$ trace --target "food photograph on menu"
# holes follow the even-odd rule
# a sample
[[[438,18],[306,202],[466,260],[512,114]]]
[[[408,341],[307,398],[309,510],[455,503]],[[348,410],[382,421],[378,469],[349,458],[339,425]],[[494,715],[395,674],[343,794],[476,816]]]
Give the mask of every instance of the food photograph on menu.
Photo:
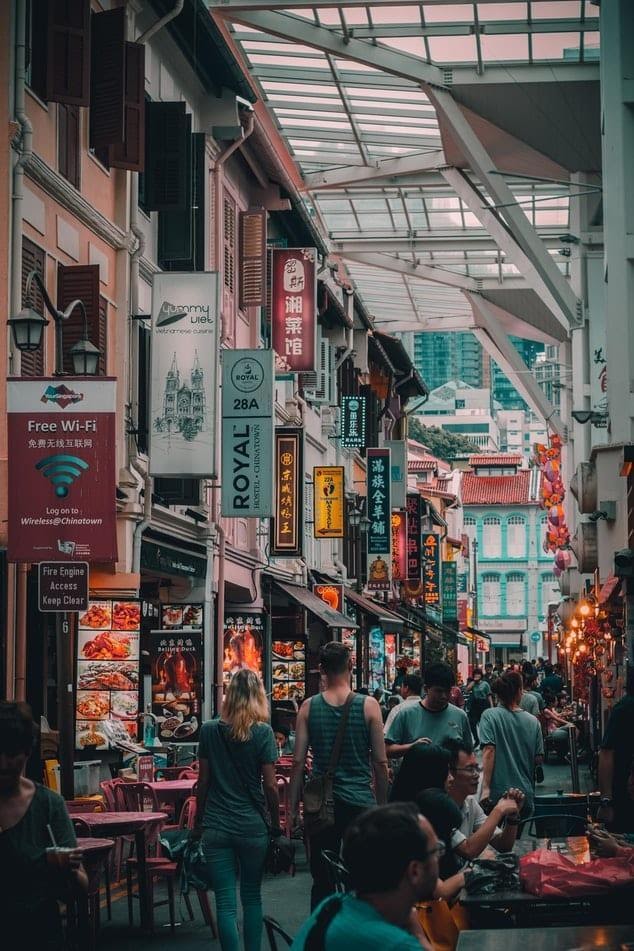
[[[193,742],[197,741],[201,718],[202,684],[202,633],[183,630],[176,630],[152,631],[150,657],[152,684],[152,713],[157,717],[159,738],[163,743],[184,742]]]
[[[86,611],[79,614],[76,674],[76,748],[81,749],[91,748],[106,749],[110,746],[103,723],[113,720],[119,721],[130,737],[136,739],[138,729],[139,697],[140,603],[133,601],[101,601],[90,601]]]
[[[297,640],[273,640],[271,653],[272,657],[272,701],[293,700],[300,702],[305,698],[306,656],[305,642]]]
[[[225,614],[224,633],[224,647],[223,680],[225,685],[229,682],[234,673],[241,669],[249,669],[254,671],[263,678],[264,632],[264,619],[261,614],[249,613],[247,614]]]

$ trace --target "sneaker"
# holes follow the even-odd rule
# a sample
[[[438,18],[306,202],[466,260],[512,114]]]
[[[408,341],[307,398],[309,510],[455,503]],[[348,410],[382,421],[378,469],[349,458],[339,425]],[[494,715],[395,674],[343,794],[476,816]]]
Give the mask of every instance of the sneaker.
[[[535,780],[536,784],[540,784],[544,782],[544,771],[542,765],[537,765],[534,772]]]

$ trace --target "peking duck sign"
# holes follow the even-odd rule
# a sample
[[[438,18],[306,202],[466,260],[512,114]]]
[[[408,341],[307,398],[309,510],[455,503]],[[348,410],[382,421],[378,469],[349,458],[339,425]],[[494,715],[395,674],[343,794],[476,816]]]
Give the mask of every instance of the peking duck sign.
[[[9,454],[8,487],[9,533],[8,558],[15,562],[38,562],[46,560],[113,561],[117,559],[115,491],[115,379],[62,378],[8,380],[8,428]]]

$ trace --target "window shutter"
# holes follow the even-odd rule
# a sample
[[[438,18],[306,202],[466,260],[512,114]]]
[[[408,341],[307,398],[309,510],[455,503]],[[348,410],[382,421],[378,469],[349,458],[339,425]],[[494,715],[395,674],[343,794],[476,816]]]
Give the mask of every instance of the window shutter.
[[[205,264],[205,148],[205,136],[203,132],[192,135],[188,133],[191,155],[188,167],[190,183],[188,205],[184,211],[159,211],[158,236],[158,261],[163,270],[204,270]],[[188,128],[191,124],[191,117],[189,117]]]
[[[91,88],[90,109],[90,144],[93,148],[124,143],[125,43],[125,8],[121,7],[117,9],[93,15],[92,30]]]
[[[110,166],[137,171],[144,170],[145,149],[145,45],[136,43],[125,42],[125,123],[123,144],[116,144],[111,147],[109,161]]]
[[[147,453],[148,449],[149,422],[150,416],[150,356],[151,330],[139,322],[138,333],[137,412],[137,432],[136,441],[139,452]]]
[[[235,290],[235,257],[236,235],[236,208],[235,203],[231,197],[225,195],[223,207],[223,239],[224,247],[223,262],[224,288],[226,293],[233,297]]]
[[[32,284],[32,289],[28,301],[25,295],[27,277],[33,269],[44,278],[45,264],[45,252],[27,238],[23,238],[22,247],[22,307],[31,306],[38,314],[44,314],[44,303],[41,291],[36,284]],[[31,377],[44,376],[44,346],[45,334],[44,332],[42,346],[36,351],[21,353],[21,375]]]
[[[185,210],[188,206],[190,194],[188,168],[190,163],[189,140],[191,118],[186,115],[185,102],[147,102],[146,108],[145,208],[149,211]]]
[[[43,100],[46,100],[47,88],[47,51],[49,34],[48,29],[48,15],[47,0],[31,0],[30,4],[26,3],[26,29],[27,47],[26,51],[27,83],[34,93]]]
[[[90,77],[91,43],[90,0],[48,0],[48,11],[46,63],[46,99],[61,103],[88,106],[90,102]]]
[[[259,208],[240,213],[240,272],[239,305],[241,309],[253,306],[265,306],[266,302],[267,230],[267,214],[265,209]]]
[[[79,170],[80,164],[80,115],[79,106],[58,104],[58,165],[60,174],[64,177],[78,189],[80,182]]]
[[[101,352],[98,371],[103,374],[106,361],[105,349],[100,328],[106,321],[106,314],[100,316],[99,265],[84,265],[67,267],[59,264],[58,269],[58,290],[57,299],[58,307],[63,310],[74,300],[79,299],[85,304],[87,316],[88,338]],[[83,338],[83,316],[80,308],[76,308],[68,319],[63,322],[63,368],[66,373],[73,373],[73,366],[70,351],[73,345]]]

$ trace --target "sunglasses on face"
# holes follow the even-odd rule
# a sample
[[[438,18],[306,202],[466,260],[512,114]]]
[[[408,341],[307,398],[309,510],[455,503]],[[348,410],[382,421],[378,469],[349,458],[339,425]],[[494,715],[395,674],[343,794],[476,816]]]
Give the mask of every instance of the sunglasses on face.
[[[458,772],[462,771],[468,773],[476,775],[480,774],[482,771],[482,767],[479,765],[472,765],[465,767],[457,767],[453,772]]]

